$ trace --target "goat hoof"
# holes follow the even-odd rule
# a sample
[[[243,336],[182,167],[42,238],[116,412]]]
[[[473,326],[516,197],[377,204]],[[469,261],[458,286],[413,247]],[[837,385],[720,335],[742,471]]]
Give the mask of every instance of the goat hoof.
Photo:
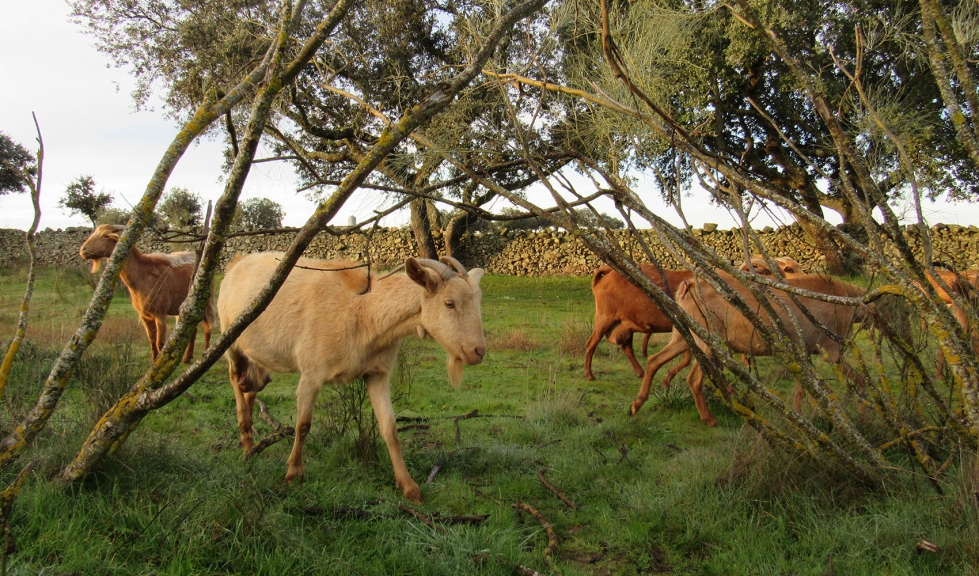
[[[408,500],[413,502],[417,504],[423,504],[423,498],[422,498],[419,486],[416,483],[412,482],[412,486],[407,486],[402,489],[404,497]]]
[[[595,379],[594,375],[592,374],[586,374],[585,376],[585,380],[588,381],[594,381]]]
[[[705,420],[706,425],[709,427],[717,427],[719,422],[715,419],[712,418],[708,420]]]

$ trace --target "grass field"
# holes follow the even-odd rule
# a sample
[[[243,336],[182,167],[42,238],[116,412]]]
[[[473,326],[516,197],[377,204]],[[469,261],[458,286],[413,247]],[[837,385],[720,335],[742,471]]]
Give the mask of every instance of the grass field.
[[[322,393],[306,450],[306,482],[290,487],[283,483],[290,442],[279,442],[248,463],[241,459],[232,393],[221,361],[184,396],[148,417],[113,459],[78,485],[65,486],[49,480],[75,453],[101,412],[136,379],[148,363],[148,346],[125,294],[118,293],[102,331],[36,448],[25,456],[36,468],[14,507],[10,524],[16,546],[6,561],[7,574],[509,574],[524,568],[547,574],[979,574],[979,467],[974,454],[945,477],[943,495],[921,480],[869,490],[801,462],[771,453],[739,419],[716,400],[710,407],[722,424],[714,430],[703,425],[681,380],[669,391],[658,390],[637,417],[626,416],[639,383],[619,350],[604,343],[595,359],[596,382],[582,378],[583,352],[593,312],[588,278],[519,278],[487,276],[483,281],[484,317],[489,353],[484,364],[466,369],[463,389],[449,387],[443,351],[434,342],[409,339],[404,344],[394,395],[408,469],[421,485],[425,505],[409,505],[396,489],[383,441],[369,436],[370,411],[354,386]],[[4,435],[30,409],[59,346],[73,332],[91,294],[83,270],[46,269],[39,278],[29,336],[0,410]],[[23,271],[0,271],[0,341],[11,336],[23,290]],[[295,376],[278,375],[261,396],[280,423],[293,423]],[[550,560],[545,557],[548,538],[539,520],[513,507],[519,501],[534,507],[552,526],[559,545]],[[578,507],[561,502],[538,478],[542,475]],[[915,551],[922,539],[939,546],[939,553]],[[761,362],[761,370],[777,380],[777,367]],[[433,520],[432,527],[409,512],[407,506]],[[256,418],[259,437],[271,428]],[[1,480],[8,484],[17,470],[7,470]],[[442,465],[430,483],[425,481],[437,463]]]

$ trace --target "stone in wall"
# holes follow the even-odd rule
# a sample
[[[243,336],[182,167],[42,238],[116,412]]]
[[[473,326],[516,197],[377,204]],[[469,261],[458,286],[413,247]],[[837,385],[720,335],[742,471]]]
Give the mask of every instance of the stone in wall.
[[[468,267],[481,267],[493,274],[524,276],[565,275],[590,275],[601,263],[573,234],[548,229],[539,231],[510,231],[503,233],[477,233],[465,236],[456,257]],[[365,260],[369,254],[373,268],[380,270],[394,267],[416,253],[412,234],[408,229],[391,228],[376,230],[370,237],[360,233],[338,238],[323,231],[314,238],[305,255],[311,258]],[[979,268],[979,228],[939,224],[931,229],[934,260],[961,269]],[[91,232],[86,226],[61,230],[44,229],[35,236],[40,265],[87,266],[78,255],[78,248]],[[812,272],[823,270],[822,258],[797,224],[776,229],[768,227],[756,231],[764,246],[776,256],[792,256]],[[733,264],[743,261],[743,240],[739,234],[707,225],[702,229],[692,230],[693,237]],[[237,253],[287,250],[295,233],[280,234],[231,237],[226,247],[223,262],[227,263]],[[645,248],[666,267],[676,267],[680,265],[660,242],[654,230],[642,231],[643,242],[639,243],[625,231],[613,231],[614,238],[639,261],[647,261]],[[0,228],[0,268],[27,263],[27,250],[23,231]],[[145,252],[168,252],[193,248],[185,245],[166,244],[148,232],[137,245]],[[918,254],[922,250],[920,230],[910,225],[905,233],[909,243]],[[442,238],[437,238],[437,249],[442,250]],[[856,234],[863,231],[854,229],[846,232]]]

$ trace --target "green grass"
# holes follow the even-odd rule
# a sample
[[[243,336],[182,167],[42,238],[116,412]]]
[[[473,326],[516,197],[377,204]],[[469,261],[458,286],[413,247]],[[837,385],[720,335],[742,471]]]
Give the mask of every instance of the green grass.
[[[116,455],[78,485],[64,486],[49,479],[74,455],[107,399],[127,388],[148,360],[148,348],[125,294],[116,297],[105,325],[42,439],[22,460],[35,462],[35,471],[13,508],[9,525],[17,548],[6,561],[9,574],[513,574],[517,565],[560,574],[977,574],[979,464],[974,456],[946,477],[942,496],[922,480],[869,491],[812,465],[772,454],[727,408],[712,400],[711,408],[722,424],[714,430],[702,425],[682,380],[669,391],[657,390],[637,417],[626,416],[639,383],[618,348],[603,344],[595,358],[596,382],[584,382],[582,349],[574,343],[588,336],[593,310],[588,278],[516,278],[488,276],[483,282],[485,327],[490,350],[485,363],[466,369],[464,387],[452,390],[445,373],[445,354],[433,341],[406,340],[394,403],[399,416],[432,418],[400,434],[409,470],[422,487],[425,504],[414,508],[431,517],[489,515],[481,525],[445,524],[436,532],[404,511],[382,440],[377,442],[379,457],[368,465],[355,449],[356,432],[336,435],[337,390],[323,390],[306,450],[306,482],[289,487],[283,483],[289,442],[280,442],[249,463],[241,460],[233,397],[222,361],[185,395],[149,416]],[[30,338],[0,410],[4,433],[32,406],[46,369],[84,309],[92,290],[83,283],[66,284],[64,271],[44,270],[39,280]],[[19,272],[0,273],[0,340],[10,336],[23,289]],[[277,375],[261,396],[280,422],[293,422],[295,376]],[[519,500],[536,507],[553,525],[560,543],[553,565],[543,559],[547,539],[538,521],[511,506]],[[536,475],[539,470],[580,508],[570,509],[542,486]],[[939,554],[914,551],[921,539],[939,545]],[[430,485],[424,480],[439,461],[443,467]],[[259,437],[269,433],[269,426],[256,418]],[[454,420],[476,408],[483,417]],[[2,480],[8,484],[16,470],[7,470]]]

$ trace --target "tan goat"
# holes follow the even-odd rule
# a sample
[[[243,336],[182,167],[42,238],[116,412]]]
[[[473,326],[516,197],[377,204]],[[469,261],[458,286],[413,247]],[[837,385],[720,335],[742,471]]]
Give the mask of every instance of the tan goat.
[[[643,344],[643,355],[646,356],[646,344],[650,333],[669,333],[673,328],[671,322],[647,295],[608,265],[601,265],[593,275],[591,286],[595,302],[595,314],[593,331],[586,343],[585,378],[590,381],[595,379],[591,366],[593,355],[604,336],[613,344],[620,346],[631,364],[637,376],[641,378],[645,372],[636,358],[633,346],[633,333],[646,333]],[[663,270],[662,276],[655,265],[644,263],[639,267],[649,279],[667,293],[672,295],[681,281],[693,278],[689,270]],[[688,353],[681,364],[672,370],[667,378],[667,383],[681,369],[689,363],[690,357]],[[664,284],[663,275],[667,278]]]
[[[719,293],[705,281],[684,281],[678,288],[675,297],[677,303],[701,325],[717,333],[733,352],[756,356],[770,356],[771,351],[753,324]],[[789,317],[789,310],[801,328],[804,343],[809,354],[824,350],[832,362],[841,362],[842,348],[838,342],[819,327],[813,324],[785,292],[772,289],[771,306],[785,325],[792,331],[794,325]],[[799,296],[799,301],[811,315],[836,336],[846,337],[853,323],[861,314],[857,307],[834,304]],[[655,373],[667,362],[690,349],[678,331],[674,329],[669,342],[661,351],[648,359],[646,371],[639,394],[630,406],[630,414],[636,414],[648,398],[651,383]],[[830,295],[856,297],[865,293],[862,288],[829,277],[799,274],[786,279],[789,285],[806,290]],[[703,368],[695,361],[687,379],[701,419],[710,426],[717,426],[717,421],[709,411],[702,393]],[[749,306],[771,325],[766,312],[746,287],[731,275],[718,271],[719,276],[742,296]],[[709,358],[714,355],[706,343],[695,336],[696,342]],[[802,389],[797,387],[794,404],[797,411],[801,405]],[[844,372],[852,372],[848,365],[844,364]]]
[[[300,260],[265,311],[246,329],[227,352],[230,379],[235,394],[242,447],[246,455],[253,446],[252,420],[254,397],[269,381],[268,372],[298,372],[296,434],[286,477],[289,482],[304,475],[302,448],[310,429],[315,401],[323,384],[346,384],[361,377],[365,380],[379,428],[388,448],[397,484],[407,499],[421,503],[420,489],[407,470],[396,432],[396,423],[391,402],[389,380],[401,340],[412,333],[434,338],[449,353],[449,374],[454,386],[461,382],[463,363],[473,365],[482,362],[486,349],[481,318],[481,292],[479,285],[484,270],[476,268],[468,272],[454,259],[444,258],[445,262],[408,258],[404,266],[406,273],[371,279],[369,292],[367,273],[361,268],[338,270],[356,265],[348,261]],[[282,253],[250,254],[233,263],[222,281],[218,302],[219,319],[225,327],[247,309],[278,265]]]
[[[939,297],[946,305],[964,332],[968,333],[970,329],[967,314],[959,305],[955,303],[949,291],[959,296],[975,301],[977,286],[979,282],[979,270],[967,270],[960,275],[950,270],[936,268],[934,276],[926,270],[925,275]],[[941,376],[943,372],[944,360],[944,354],[940,349],[936,362],[936,375]],[[971,337],[973,349],[979,353],[979,334],[973,333]],[[945,290],[935,276],[939,278],[950,291]]]
[[[134,246],[119,276],[130,292],[131,303],[138,313],[146,331],[150,343],[152,359],[154,363],[166,341],[167,329],[167,316],[179,316],[179,308],[188,295],[193,279],[196,257],[193,252],[180,252],[168,254],[154,253],[144,254]],[[92,261],[92,273],[99,271],[101,258],[108,258],[112,253],[125,226],[120,225],[99,225],[79,249],[81,258]],[[205,348],[209,346],[213,316],[213,303],[209,299],[205,312],[204,326]],[[189,363],[193,357],[196,332],[195,328],[183,358],[184,363]]]

